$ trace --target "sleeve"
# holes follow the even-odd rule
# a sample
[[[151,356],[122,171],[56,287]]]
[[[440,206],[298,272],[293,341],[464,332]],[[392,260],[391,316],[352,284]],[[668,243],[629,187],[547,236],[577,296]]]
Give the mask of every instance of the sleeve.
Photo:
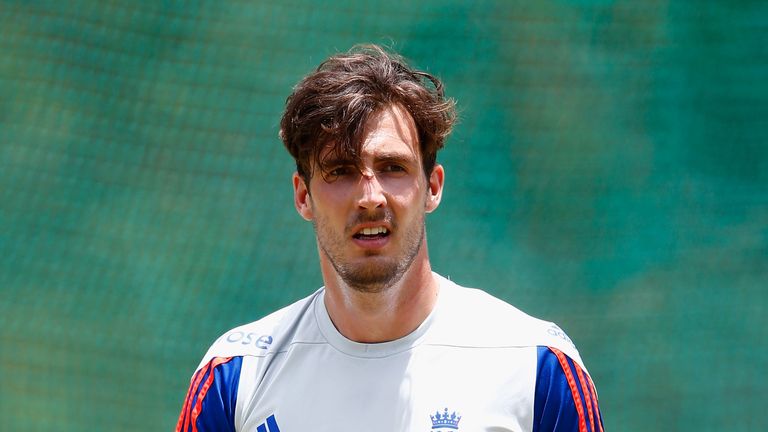
[[[193,375],[176,427],[176,432],[235,431],[234,418],[239,379],[242,362],[242,357],[214,357]]]
[[[604,432],[602,418],[599,408],[596,390],[591,379],[581,366],[556,348],[548,347],[538,347],[537,377],[535,395],[533,432]]]

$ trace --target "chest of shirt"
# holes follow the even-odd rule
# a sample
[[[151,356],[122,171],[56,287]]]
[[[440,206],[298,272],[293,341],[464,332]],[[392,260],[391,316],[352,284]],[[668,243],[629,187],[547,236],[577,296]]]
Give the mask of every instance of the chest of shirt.
[[[536,348],[485,348],[424,345],[381,358],[351,357],[328,345],[296,346],[269,357],[248,357],[244,359],[238,389],[235,421],[240,431],[279,432],[317,431],[357,431],[377,432],[408,431],[526,431],[531,429],[536,375]],[[273,427],[269,427],[267,420],[271,415]]]

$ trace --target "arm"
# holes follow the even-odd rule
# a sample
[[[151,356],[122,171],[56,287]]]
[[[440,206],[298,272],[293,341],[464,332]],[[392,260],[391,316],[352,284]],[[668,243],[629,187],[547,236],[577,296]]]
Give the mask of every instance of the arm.
[[[196,372],[192,378],[190,387],[186,396],[176,427],[176,432],[231,431],[235,432],[234,419],[235,409],[242,357],[215,357]]]
[[[597,395],[593,382],[580,365],[555,348],[545,347],[538,347],[538,355],[533,432],[603,432],[602,416],[599,409]]]

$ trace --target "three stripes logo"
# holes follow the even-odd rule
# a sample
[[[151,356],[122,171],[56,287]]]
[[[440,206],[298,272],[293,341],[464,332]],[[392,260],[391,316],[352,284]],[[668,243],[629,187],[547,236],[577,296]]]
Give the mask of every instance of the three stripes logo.
[[[280,430],[275,419],[275,415],[270,415],[266,420],[266,421],[257,427],[257,432],[280,432]]]

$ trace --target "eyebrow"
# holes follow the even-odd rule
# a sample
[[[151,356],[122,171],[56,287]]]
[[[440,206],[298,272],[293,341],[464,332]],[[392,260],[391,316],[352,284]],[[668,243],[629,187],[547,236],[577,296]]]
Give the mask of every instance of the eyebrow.
[[[374,157],[374,162],[392,162],[407,163],[411,162],[416,163],[418,162],[418,158],[413,153],[395,152],[385,152]]]
[[[350,158],[333,158],[331,159],[326,159],[321,161],[320,168],[325,169],[331,167],[351,165],[352,166],[356,165],[355,161]]]
[[[413,153],[397,152],[384,152],[374,156],[374,163],[389,162],[394,162],[403,164],[412,163],[418,163],[418,158]],[[321,169],[326,169],[331,167],[344,166],[357,166],[356,161],[351,158],[338,157],[324,160],[321,164]]]

